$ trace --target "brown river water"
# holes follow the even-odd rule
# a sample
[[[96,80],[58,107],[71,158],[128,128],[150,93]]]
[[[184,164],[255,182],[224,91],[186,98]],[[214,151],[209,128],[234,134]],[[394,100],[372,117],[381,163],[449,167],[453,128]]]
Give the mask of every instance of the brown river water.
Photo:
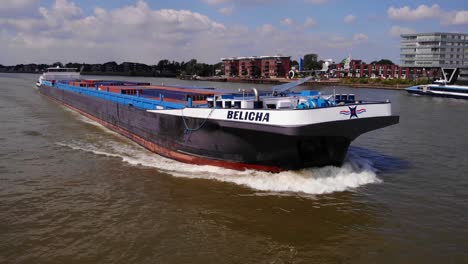
[[[365,134],[353,142],[345,164],[341,167],[314,168],[275,174],[252,171],[235,171],[212,167],[189,165],[163,158],[40,95],[34,87],[37,74],[0,74],[0,263],[468,263],[468,101],[410,96],[403,91],[333,87],[318,87],[323,93],[355,93],[357,97],[380,100],[391,99],[395,112],[401,116],[400,124]],[[235,90],[252,85],[183,81],[174,79],[107,77],[107,79],[127,79],[172,84],[186,84]],[[269,89],[264,85],[255,85],[261,89]]]

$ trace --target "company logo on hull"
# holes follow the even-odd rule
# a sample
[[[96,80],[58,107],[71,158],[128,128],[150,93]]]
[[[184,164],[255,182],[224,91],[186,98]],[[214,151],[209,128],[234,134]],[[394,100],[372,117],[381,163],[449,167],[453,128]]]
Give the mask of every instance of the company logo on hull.
[[[366,110],[365,108],[357,109],[357,106],[353,107],[349,106],[349,112],[348,110],[344,110],[340,111],[340,114],[345,115],[349,115],[350,117],[350,119],[354,117],[358,118],[358,114],[362,114],[362,113],[366,112]]]
[[[270,113],[257,112],[241,111],[228,111],[227,115],[227,119],[234,120],[241,120],[263,122],[269,122],[270,114]]]

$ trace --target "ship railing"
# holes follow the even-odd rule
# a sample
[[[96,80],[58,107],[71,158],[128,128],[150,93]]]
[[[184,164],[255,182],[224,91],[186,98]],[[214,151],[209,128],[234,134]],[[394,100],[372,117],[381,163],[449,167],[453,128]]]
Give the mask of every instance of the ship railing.
[[[131,105],[134,107],[147,110],[162,109],[181,109],[185,107],[185,105],[172,102],[168,102],[161,100],[155,100],[147,98],[121,94],[100,90],[96,90],[87,88],[83,88],[69,85],[61,83],[56,83],[55,87],[63,90],[70,91],[76,93],[94,97],[127,105]]]
[[[53,85],[51,81],[44,81],[43,79],[42,84],[48,86],[53,86]]]

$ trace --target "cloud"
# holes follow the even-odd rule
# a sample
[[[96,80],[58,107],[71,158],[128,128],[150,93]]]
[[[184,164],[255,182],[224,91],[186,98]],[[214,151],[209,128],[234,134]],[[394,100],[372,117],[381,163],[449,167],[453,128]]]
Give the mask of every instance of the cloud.
[[[212,59],[205,50],[217,50],[220,46],[227,49],[231,48],[229,42],[236,37],[236,28],[228,31],[225,25],[214,21],[202,14],[185,10],[175,10],[169,9],[153,10],[143,1],[139,1],[134,5],[126,6],[107,11],[101,8],[96,8],[93,15],[84,16],[82,10],[74,2],[63,0],[57,0],[50,8],[40,7],[41,18],[33,19],[28,18],[8,19],[0,19],[0,27],[5,29],[0,36],[0,53],[5,54],[4,58],[13,61],[38,61],[47,62],[57,60],[96,62],[113,59],[120,60],[132,60],[153,63],[157,58],[168,57],[202,57]],[[215,43],[209,40],[222,38]]]
[[[217,4],[221,4],[229,1],[227,0],[204,0],[202,1],[208,4],[212,4],[216,5]]]
[[[441,9],[439,5],[435,4],[430,7],[423,4],[414,9],[409,8],[411,7],[405,6],[400,8],[390,7],[387,11],[388,15],[391,19],[398,20],[418,20],[432,18],[437,17],[441,14]]]
[[[234,8],[232,7],[223,7],[225,8],[221,8],[217,11],[220,11],[218,12],[226,16],[228,16],[232,15],[232,14],[234,10]]]
[[[207,4],[214,5],[224,4],[228,3],[235,4],[240,6],[251,5],[262,5],[275,3],[280,1],[278,0],[201,0]]]
[[[352,15],[348,15],[344,17],[343,21],[347,24],[351,24],[355,22],[356,20],[356,16]]]
[[[276,31],[276,29],[273,25],[269,24],[263,24],[263,25],[258,28],[257,27],[257,32],[264,35],[267,35],[271,34]]]
[[[362,33],[357,33],[359,34],[355,34],[353,37],[353,40],[358,41],[364,41],[368,40],[368,36],[367,35]]]
[[[285,18],[279,22],[284,25],[289,25],[287,26],[292,25],[294,24],[294,21],[290,18]]]
[[[318,25],[318,23],[315,19],[311,17],[307,17],[304,22],[303,24],[297,24],[293,19],[289,18],[284,18],[284,19],[280,21],[280,23],[289,27],[289,29],[295,32],[300,32],[306,29],[307,28],[314,27]]]
[[[427,19],[439,19],[442,25],[461,25],[468,24],[468,10],[461,10],[449,11],[442,9],[439,5],[435,4],[431,6],[428,6],[423,4],[413,9],[407,6],[399,8],[391,7],[387,10],[388,17],[395,20],[413,21]]]
[[[0,10],[11,10],[27,8],[34,6],[37,2],[38,4],[38,0],[3,0],[1,5],[0,6]]]
[[[109,61],[132,61],[153,64],[164,58],[180,61],[195,58],[200,61],[212,63],[219,62],[219,58],[232,56],[269,55],[279,54],[290,55],[294,57],[313,52],[325,57],[342,56],[352,48],[355,53],[366,48],[365,37],[361,36],[347,38],[332,37],[324,33],[315,33],[307,32],[304,26],[297,24],[282,30],[270,24],[264,24],[256,28],[251,29],[243,25],[228,25],[218,22],[203,14],[187,10],[161,9],[153,9],[144,1],[138,1],[134,4],[111,9],[95,8],[91,14],[85,14],[80,6],[69,0],[56,0],[52,5],[36,9],[37,17],[18,17],[14,18],[0,17],[0,54],[2,54],[2,64],[32,63],[51,63],[56,61],[69,62],[103,63]],[[305,25],[312,26],[317,24],[314,18],[307,18]]]
[[[390,30],[389,31],[389,35],[393,37],[400,37],[401,34],[412,34],[417,32],[414,29],[397,26],[392,26]]]
[[[443,24],[450,25],[461,25],[468,24],[468,11],[463,10],[461,11],[455,11],[447,13],[443,18]]]
[[[20,16],[31,17],[36,15],[39,2],[39,0],[2,0],[0,6],[0,16],[4,18],[7,17],[16,17]]]
[[[305,0],[306,3],[310,3],[316,5],[325,4],[329,2],[329,0]]]
[[[318,25],[318,22],[316,21],[317,20],[311,17],[307,17],[304,23],[304,27],[313,27]]]

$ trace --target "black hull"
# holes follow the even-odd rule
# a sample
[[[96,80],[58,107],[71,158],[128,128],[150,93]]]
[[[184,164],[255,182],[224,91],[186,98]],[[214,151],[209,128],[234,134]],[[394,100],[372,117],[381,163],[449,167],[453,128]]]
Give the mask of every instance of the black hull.
[[[349,121],[332,122],[294,128],[282,127],[275,127],[257,124],[250,124],[232,121],[207,120],[194,118],[185,118],[185,123],[182,117],[148,112],[134,107],[79,94],[47,86],[41,86],[38,91],[68,106],[118,132],[134,140],[141,145],[161,155],[184,162],[220,166],[235,169],[255,169],[278,172],[282,170],[299,169],[307,167],[333,165],[338,166],[342,164],[351,141],[365,132],[398,123],[398,116],[373,118],[354,119]]]

